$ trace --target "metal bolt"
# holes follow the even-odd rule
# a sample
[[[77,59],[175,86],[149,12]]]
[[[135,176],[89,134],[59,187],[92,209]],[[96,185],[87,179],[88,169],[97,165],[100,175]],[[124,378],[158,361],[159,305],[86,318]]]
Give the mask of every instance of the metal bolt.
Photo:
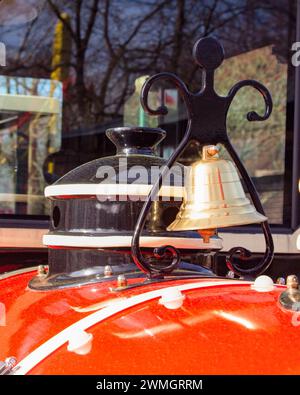
[[[298,279],[296,275],[289,275],[286,281],[287,289],[280,295],[279,300],[280,304],[286,309],[296,311],[300,311],[300,296],[299,283]]]
[[[295,275],[289,275],[287,278],[286,282],[287,288],[291,290],[294,289],[298,289],[299,287],[299,281],[297,276]]]
[[[122,274],[118,276],[117,279],[117,287],[119,288],[123,288],[127,286],[127,281],[126,277]]]
[[[235,277],[235,273],[233,271],[229,270],[227,273],[226,277],[230,278],[234,278]]]
[[[0,375],[8,375],[16,365],[17,363],[17,359],[14,357],[7,357],[4,362],[0,361]]]
[[[5,359],[5,363],[7,367],[11,369],[15,367],[17,363],[17,359],[14,357],[9,357]]]
[[[113,271],[111,266],[110,265],[106,265],[104,269],[104,277],[109,277],[113,275]]]
[[[38,277],[42,277],[46,275],[48,272],[48,266],[46,265],[39,265],[37,271],[37,275]]]

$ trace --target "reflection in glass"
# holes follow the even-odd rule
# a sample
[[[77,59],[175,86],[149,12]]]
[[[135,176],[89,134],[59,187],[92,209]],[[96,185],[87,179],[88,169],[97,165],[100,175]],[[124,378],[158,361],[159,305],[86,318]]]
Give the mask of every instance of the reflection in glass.
[[[5,201],[0,204],[1,213],[42,215],[46,212],[42,204],[32,205],[33,198],[27,202],[27,194],[40,197],[43,183],[50,184],[70,170],[85,162],[115,153],[114,147],[105,136],[106,129],[131,123],[137,119],[140,126],[148,122],[141,111],[130,120],[130,111],[123,106],[134,96],[135,80],[141,76],[152,75],[159,71],[169,71],[178,74],[192,89],[200,85],[201,75],[190,60],[193,43],[200,37],[212,34],[222,41],[228,58],[218,72],[216,89],[223,93],[238,80],[248,78],[260,79],[270,89],[274,100],[274,110],[271,119],[265,125],[244,121],[244,104],[249,101],[260,109],[260,98],[246,88],[239,94],[229,115],[229,129],[237,149],[249,170],[260,193],[267,213],[272,223],[286,223],[290,214],[291,203],[288,165],[291,166],[291,144],[285,144],[292,134],[294,98],[293,85],[294,71],[290,61],[290,48],[295,36],[296,0],[244,0],[214,1],[184,0],[178,1],[158,0],[86,1],[76,0],[69,2],[53,0],[29,1],[37,11],[36,17],[21,25],[8,25],[0,22],[1,41],[5,42],[7,54],[6,67],[1,69],[1,74],[11,77],[30,77],[39,81],[52,80],[52,84],[62,83],[63,102],[62,125],[60,142],[46,143],[47,139],[54,141],[46,114],[26,126],[25,138],[18,129],[18,121],[11,120],[1,126],[2,151],[3,161],[1,175],[5,175],[2,192],[24,195],[25,202]],[[171,106],[170,114],[155,121],[169,133],[157,153],[167,159],[181,138],[185,127],[185,115],[175,88],[166,84],[156,88],[156,98]],[[2,109],[2,119],[17,115],[11,109]],[[42,131],[52,137],[31,138]],[[182,162],[188,163],[190,158],[188,149]],[[39,96],[54,96],[49,93],[38,93]],[[2,132],[9,127],[11,132]]]
[[[15,77],[0,77],[0,175],[1,179],[0,188],[0,214],[20,214],[39,215],[47,212],[45,199],[43,197],[43,192],[45,185],[45,179],[42,171],[45,159],[49,154],[58,150],[61,142],[61,84],[53,81],[38,79]],[[50,166],[46,171],[51,172]]]

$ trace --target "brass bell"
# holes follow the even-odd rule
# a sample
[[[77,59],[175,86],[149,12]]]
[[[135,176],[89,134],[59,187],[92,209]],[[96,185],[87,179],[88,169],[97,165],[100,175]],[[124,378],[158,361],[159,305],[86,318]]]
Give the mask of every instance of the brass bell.
[[[232,162],[228,160],[220,159],[218,154],[219,150],[217,146],[204,146],[202,152],[202,159],[190,166],[185,184],[183,202],[175,220],[169,226],[167,230],[171,231],[198,230],[206,242],[208,242],[215,229],[225,227],[256,223],[260,223],[268,219],[258,212],[246,196],[236,169]]]

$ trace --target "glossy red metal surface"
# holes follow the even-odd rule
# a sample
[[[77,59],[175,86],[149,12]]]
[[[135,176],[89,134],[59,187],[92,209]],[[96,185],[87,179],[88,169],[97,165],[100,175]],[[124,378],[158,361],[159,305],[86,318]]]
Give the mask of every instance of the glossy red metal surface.
[[[300,374],[300,327],[292,323],[293,314],[282,310],[278,303],[278,298],[284,287],[277,287],[271,292],[258,292],[252,289],[248,283],[236,285],[217,285],[184,291],[185,299],[181,308],[170,310],[159,303],[157,298],[137,305],[113,316],[89,328],[87,332],[93,334],[92,350],[86,355],[78,355],[67,350],[66,343],[31,370],[30,374],[260,374]],[[70,325],[119,298],[126,298],[156,289],[194,282],[199,280],[181,280],[144,286],[114,294],[109,289],[114,283],[108,282],[62,290],[38,292],[27,289],[28,280],[36,273],[28,273],[0,280],[0,302],[6,306],[6,326],[0,326],[0,360],[13,355],[20,361],[40,345]],[[203,278],[203,282],[214,281]]]

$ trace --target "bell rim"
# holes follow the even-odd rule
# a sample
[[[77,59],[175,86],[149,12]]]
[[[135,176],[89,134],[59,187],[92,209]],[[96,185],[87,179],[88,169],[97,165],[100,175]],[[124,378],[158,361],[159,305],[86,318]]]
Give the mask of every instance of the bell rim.
[[[225,228],[235,226],[240,226],[253,224],[260,223],[267,221],[269,219],[264,215],[256,212],[249,214],[250,213],[245,214],[233,215],[227,217],[231,219],[228,223],[222,223],[222,225],[218,225],[218,217],[210,218],[210,221],[204,220],[188,220],[176,219],[167,227],[167,231],[178,231],[197,230],[206,229]],[[238,217],[235,221],[234,217]]]

